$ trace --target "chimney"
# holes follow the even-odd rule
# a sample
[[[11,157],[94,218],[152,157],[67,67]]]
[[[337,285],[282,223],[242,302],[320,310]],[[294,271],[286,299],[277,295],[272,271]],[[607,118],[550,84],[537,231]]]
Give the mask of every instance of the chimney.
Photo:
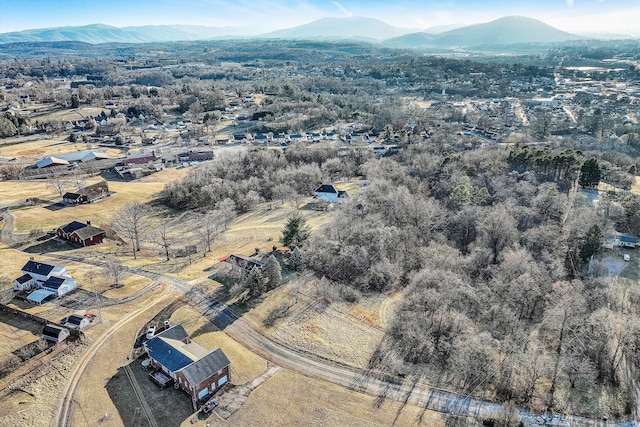
[[[86,223],[87,225],[91,225],[91,221],[89,220],[87,220]]]

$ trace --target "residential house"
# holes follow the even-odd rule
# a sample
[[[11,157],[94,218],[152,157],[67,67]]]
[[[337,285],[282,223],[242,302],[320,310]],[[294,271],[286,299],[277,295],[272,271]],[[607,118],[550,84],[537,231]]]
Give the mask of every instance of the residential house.
[[[631,248],[635,248],[638,244],[638,238],[630,236],[623,235],[619,235],[621,236],[618,236],[618,246]]]
[[[72,221],[72,222],[62,227],[60,227],[56,230],[56,234],[61,238],[70,242],[80,244],[83,246],[88,246],[106,242],[106,232],[100,228],[91,225],[90,221],[83,223],[76,221]]]
[[[40,262],[36,262],[34,259],[30,259],[21,269],[23,275],[30,275],[38,287],[47,280],[50,276],[64,276],[68,274],[64,266],[55,266]]]
[[[111,195],[107,181],[100,181],[100,182],[84,187],[80,192],[68,192],[63,195],[63,204],[69,205],[80,204],[93,203],[103,199]]]
[[[265,261],[234,254],[230,254],[230,255],[222,257],[218,259],[221,262],[226,262],[234,266],[239,267],[248,271],[252,270],[254,268],[262,269],[266,265]]]
[[[22,272],[23,276],[13,281],[14,289],[19,290],[38,288],[27,297],[28,300],[37,304],[41,304],[56,297],[61,297],[76,288],[76,281],[71,277],[63,266],[55,266],[35,261],[31,258],[22,268]],[[30,279],[24,276],[30,276]]]
[[[191,397],[195,408],[198,400],[203,400],[209,395],[214,393],[230,380],[230,361],[221,349],[210,351],[192,341],[187,333],[181,325],[177,325],[160,333],[144,343],[144,347],[149,357],[151,365],[165,375],[173,379],[174,383]],[[150,375],[153,380],[157,377],[155,372]]]
[[[318,199],[322,199],[330,203],[340,203],[344,200],[349,197],[347,191],[341,191],[336,189],[334,185],[330,184],[323,184],[317,188],[314,192],[314,198]]]

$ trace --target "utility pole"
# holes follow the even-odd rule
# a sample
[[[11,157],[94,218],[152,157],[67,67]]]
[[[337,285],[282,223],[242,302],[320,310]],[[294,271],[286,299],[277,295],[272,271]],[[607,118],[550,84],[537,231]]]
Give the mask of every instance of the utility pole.
[[[97,292],[95,283],[93,279],[94,279],[92,273],[89,277],[89,280],[92,285],[96,300],[96,307],[98,320],[98,324],[102,324],[101,307],[100,296]]]

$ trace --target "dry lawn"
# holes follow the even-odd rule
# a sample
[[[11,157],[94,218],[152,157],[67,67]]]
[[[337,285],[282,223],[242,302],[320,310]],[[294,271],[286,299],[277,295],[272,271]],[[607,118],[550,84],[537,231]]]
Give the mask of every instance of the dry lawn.
[[[634,186],[632,187],[631,191],[632,193],[640,195],[640,177],[636,177],[636,181]]]
[[[93,224],[99,227],[110,223],[114,213],[121,209],[127,202],[138,201],[142,203],[151,201],[164,187],[166,183],[179,179],[186,175],[186,169],[168,169],[132,182],[109,182],[109,188],[115,194],[94,204],[70,206],[55,210],[47,209],[45,204],[11,211],[14,218],[14,225],[16,234],[27,233],[34,229],[51,229],[68,223],[74,220],[91,220]],[[37,196],[38,191],[46,190],[41,195],[54,202],[60,202],[59,197],[48,189],[42,182],[21,181],[8,184],[16,187],[35,185],[34,191],[31,192],[31,197]],[[5,191],[3,182],[3,191],[0,195],[6,194],[6,198],[16,200],[15,196],[11,195],[11,188]],[[4,200],[0,199],[0,203]]]
[[[27,141],[9,145],[0,145],[0,154],[4,157],[12,158],[13,157],[19,157],[23,159],[36,160],[50,156],[54,156],[79,151],[86,151],[97,150],[96,145],[88,144],[72,143],[63,139],[67,136],[56,139],[45,139],[34,141]],[[110,149],[105,151],[103,147],[98,150],[104,152],[114,157],[122,155],[122,151],[115,149]]]
[[[396,302],[393,297],[385,297],[391,300],[389,305],[379,298],[364,298],[356,304],[349,304],[336,297],[330,297],[333,302],[327,306],[322,300],[323,293],[316,288],[316,281],[306,281],[302,279],[297,283],[290,284],[268,293],[261,304],[244,314],[244,318],[265,334],[292,347],[360,368],[366,367],[374,351],[385,335],[382,323],[382,316],[390,317],[389,313]],[[288,307],[286,315],[270,326],[264,322],[278,307]]]
[[[177,324],[182,324],[190,335],[192,335],[193,340],[205,348],[211,350],[219,348],[226,354],[231,363],[231,382],[234,384],[243,384],[259,376],[266,368],[266,360],[248,350],[239,344],[224,333],[216,328],[212,323],[189,307],[184,306],[174,312],[170,319],[172,325]]]
[[[441,414],[431,411],[422,413],[422,409],[414,405],[407,405],[403,407],[401,403],[393,401],[385,401],[381,406],[377,406],[375,397],[356,392],[327,382],[313,379],[287,371],[283,371],[277,374],[253,391],[244,406],[227,420],[223,420],[213,414],[206,420],[200,421],[196,425],[247,427],[259,425],[264,427],[307,426],[339,426],[343,427],[410,426],[441,427],[445,425]],[[191,419],[182,423],[183,427],[191,426]]]
[[[196,258],[195,262],[187,267],[179,273],[178,277],[184,280],[192,280],[204,276],[209,269],[217,264],[217,258],[232,253],[248,256],[255,252],[255,248],[259,248],[263,252],[270,251],[274,245],[280,247],[279,239],[282,235],[282,231],[289,217],[295,213],[300,213],[306,218],[309,225],[315,230],[330,221],[331,215],[325,212],[305,210],[298,210],[286,204],[278,208],[276,203],[265,203],[256,210],[242,215],[232,221],[219,239],[213,245],[212,252],[205,257]],[[195,228],[198,223],[194,223]]]
[[[17,317],[4,312],[0,312],[0,361],[17,349],[32,342],[37,341],[43,325],[27,320],[21,317]]]
[[[82,107],[72,109],[66,108],[57,108],[53,111],[41,114],[37,113],[32,113],[31,119],[33,120],[37,119],[42,122],[61,121],[75,121],[85,119],[90,116],[98,116],[103,111],[109,114],[109,110],[105,108],[86,106],[80,106]],[[33,107],[40,109],[47,107],[44,103]]]

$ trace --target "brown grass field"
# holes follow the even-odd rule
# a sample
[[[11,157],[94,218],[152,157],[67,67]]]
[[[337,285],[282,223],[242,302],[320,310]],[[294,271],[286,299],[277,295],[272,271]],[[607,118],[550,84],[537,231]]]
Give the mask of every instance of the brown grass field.
[[[432,411],[423,411],[415,405],[407,405],[403,407],[401,403],[393,401],[385,401],[378,406],[375,397],[348,390],[342,387],[283,370],[254,390],[245,405],[227,420],[223,420],[213,414],[206,420],[198,422],[196,426],[223,426],[246,427],[259,425],[264,427],[307,426],[330,426],[353,427],[411,426],[440,427],[445,425],[441,415]],[[182,427],[192,426],[190,419],[182,423]]]
[[[72,143],[64,139],[69,135],[58,137],[51,139],[44,139],[11,144],[0,144],[0,156],[9,158],[20,157],[22,161],[29,160],[37,160],[48,156],[52,156],[79,151],[89,151],[98,149],[95,145],[91,144],[77,143]],[[121,150],[99,148],[99,151],[108,153],[108,155],[116,157],[122,155]]]
[[[636,181],[634,186],[632,187],[631,191],[632,193],[640,195],[640,177],[636,177]]]
[[[360,368],[367,366],[370,358],[384,335],[383,321],[391,315],[397,303],[397,296],[385,296],[381,298],[362,298],[357,304],[350,304],[330,295],[331,304],[327,305],[321,300],[325,297],[318,291],[316,281],[307,277],[281,287],[268,293],[260,304],[243,314],[243,318],[263,333],[283,342],[292,347]],[[276,320],[273,326],[265,322],[273,311],[282,306],[289,307],[286,315]]]
[[[31,230],[36,229],[46,230],[66,224],[74,220],[91,220],[93,224],[99,226],[107,224],[111,221],[113,214],[130,202],[136,200],[142,203],[152,200],[158,192],[162,190],[167,182],[179,179],[187,174],[187,169],[168,169],[132,182],[109,181],[109,188],[114,194],[107,198],[92,204],[65,207],[60,209],[48,209],[45,204],[10,211],[14,218],[15,233],[27,233]],[[8,182],[9,187],[5,187],[3,182],[3,190],[0,194],[0,205],[7,199],[16,200],[12,190],[19,189],[21,195],[28,194],[26,188],[32,185],[31,196],[42,197],[54,203],[60,202],[59,196],[48,189],[44,183],[37,181]],[[98,179],[93,179],[90,183]]]

